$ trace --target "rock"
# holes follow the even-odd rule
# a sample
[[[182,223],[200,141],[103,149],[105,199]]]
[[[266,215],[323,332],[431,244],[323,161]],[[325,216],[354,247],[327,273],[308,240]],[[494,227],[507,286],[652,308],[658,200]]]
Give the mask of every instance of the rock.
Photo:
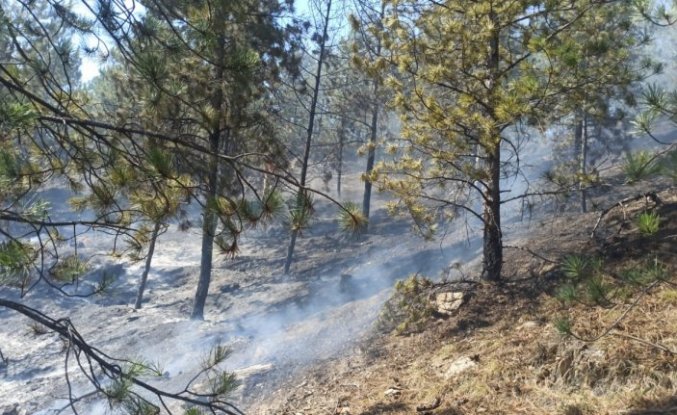
[[[447,370],[444,374],[444,378],[448,379],[452,378],[465,371],[476,366],[477,364],[477,360],[466,356],[458,359],[451,363]]]
[[[436,311],[441,314],[446,315],[450,315],[462,305],[465,297],[463,292],[443,292],[435,294],[435,303]]]
[[[530,330],[535,328],[539,326],[538,322],[532,321],[525,321],[516,328],[519,330]]]
[[[396,387],[391,387],[384,392],[384,395],[387,397],[395,398],[400,396],[401,394],[401,389],[400,389]]]

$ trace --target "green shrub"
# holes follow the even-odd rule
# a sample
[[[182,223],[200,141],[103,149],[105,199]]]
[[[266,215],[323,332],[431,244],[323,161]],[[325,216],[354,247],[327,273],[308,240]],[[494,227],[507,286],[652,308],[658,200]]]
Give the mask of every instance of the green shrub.
[[[645,235],[653,235],[658,232],[660,225],[660,219],[659,215],[654,212],[644,212],[638,216],[637,221],[637,225],[641,233]]]
[[[393,332],[397,334],[409,334],[421,331],[433,312],[433,308],[429,300],[430,288],[432,287],[432,283],[429,279],[413,275],[405,280],[397,282],[393,296],[385,303],[381,312],[377,325],[378,329],[388,332]]]
[[[37,257],[37,251],[31,245],[15,241],[0,242],[0,285],[7,285],[16,286],[25,284],[30,276],[31,267]]]
[[[588,276],[592,268],[591,261],[587,258],[583,256],[577,255],[570,255],[565,257],[562,264],[562,270],[567,278],[569,278],[578,281]]]
[[[620,275],[625,282],[634,285],[644,286],[658,280],[662,280],[666,278],[668,274],[668,267],[656,259],[646,261],[642,264],[633,267],[626,270],[622,271]]]
[[[339,221],[341,229],[346,233],[355,234],[361,233],[367,227],[367,218],[363,215],[359,206],[352,202],[346,202],[342,205],[345,209],[341,209],[339,215]]]
[[[560,334],[567,335],[571,334],[572,330],[572,324],[571,320],[567,317],[563,317],[559,317],[554,320],[553,324],[556,329]]]
[[[573,284],[568,283],[559,287],[556,294],[557,299],[566,304],[571,304],[577,301],[578,295],[576,288]]]
[[[589,301],[595,304],[603,305],[608,303],[607,295],[609,291],[609,286],[605,284],[601,276],[595,276],[588,279],[585,286],[586,290],[586,294]]]
[[[51,269],[51,275],[53,279],[62,282],[73,282],[89,270],[88,265],[77,256],[71,255],[58,260],[60,261]]]
[[[640,151],[634,154],[630,153],[627,154],[623,166],[623,170],[629,183],[633,183],[652,176],[658,173],[661,168],[652,155],[646,151]]]

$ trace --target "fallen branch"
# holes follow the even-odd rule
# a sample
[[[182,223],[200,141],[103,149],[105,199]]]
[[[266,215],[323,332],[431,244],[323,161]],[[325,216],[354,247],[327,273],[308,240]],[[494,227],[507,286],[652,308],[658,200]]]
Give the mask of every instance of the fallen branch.
[[[87,343],[77,331],[69,319],[65,318],[56,320],[35,309],[16,302],[0,298],[0,306],[13,310],[46,327],[53,332],[58,334],[69,343],[65,350],[67,354],[73,353],[81,371],[100,394],[108,397],[108,394],[94,370],[94,363],[98,366],[104,376],[113,381],[126,381],[144,390],[157,398],[165,409],[166,413],[172,414],[165,403],[165,399],[181,402],[208,410],[211,414],[243,415],[245,414],[232,404],[221,400],[215,394],[197,394],[185,390],[179,393],[171,393],[157,388],[125,372],[119,364],[128,363],[133,363],[126,360],[114,358]],[[135,392],[131,391],[135,398],[142,399],[145,404],[154,406],[159,414],[160,408],[144,399]],[[70,406],[72,407],[78,398],[70,396]],[[84,354],[86,365],[80,360],[80,354]],[[71,391],[70,382],[66,371],[66,379]]]
[[[637,305],[642,298],[652,289],[664,281],[660,280],[657,280],[645,287],[642,291],[637,297],[617,319],[610,325],[600,334],[594,337],[590,338],[585,338],[578,336],[572,332],[569,332],[570,335],[579,340],[588,343],[592,343],[610,334],[612,330],[616,328],[616,327]]]
[[[529,249],[524,247],[514,246],[505,245],[504,248],[509,249],[511,249],[520,250],[528,253],[535,257],[540,259],[546,262],[554,264],[560,264],[560,262],[558,261],[552,260],[540,255]]]
[[[613,205],[601,211],[591,233],[590,238],[593,239],[598,228],[603,218],[614,209],[618,207],[624,208],[624,204],[639,200],[644,198],[648,202],[649,200],[653,201],[655,205],[660,205],[662,202],[656,193],[657,192],[648,192],[646,193],[626,198],[622,200],[617,202]]]
[[[636,341],[641,343],[658,349],[666,352],[673,355],[677,355],[677,352],[674,351],[663,345],[656,343],[651,342],[634,336],[621,333],[617,332],[612,332],[611,335],[612,335],[632,340]]]

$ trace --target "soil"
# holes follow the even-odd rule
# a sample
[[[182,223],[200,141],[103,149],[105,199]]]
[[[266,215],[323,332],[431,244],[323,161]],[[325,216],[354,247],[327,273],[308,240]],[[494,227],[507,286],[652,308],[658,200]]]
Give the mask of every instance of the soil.
[[[598,214],[563,214],[543,220],[519,221],[517,213],[505,228],[507,284],[481,288],[454,318],[433,319],[428,330],[410,337],[389,336],[374,330],[374,323],[395,282],[415,273],[438,279],[454,280],[476,275],[480,265],[478,229],[459,224],[438,240],[425,241],[411,234],[407,220],[388,217],[383,208],[385,196],[375,196],[369,234],[356,238],[342,237],[335,219],[337,212],[328,202],[318,201],[315,222],[299,239],[291,276],[282,273],[288,235],[280,225],[253,230],[242,240],[240,253],[235,259],[219,258],[214,267],[204,322],[189,320],[199,264],[200,233],[197,226],[184,232],[172,227],[159,238],[142,310],[132,309],[142,265],[102,255],[110,248],[104,235],[93,233],[80,239],[80,253],[88,256],[93,272],[83,278],[74,293],[88,293],[105,272],[116,277],[108,293],[85,298],[65,297],[41,284],[21,300],[16,289],[0,287],[0,297],[24,302],[55,318],[69,318],[85,339],[111,356],[161,362],[163,377],[148,380],[155,386],[178,391],[200,369],[201,359],[219,342],[234,350],[224,367],[239,374],[243,384],[232,400],[249,414],[342,414],[413,413],[439,398],[445,381],[416,383],[418,379],[439,380],[438,374],[407,370],[413,367],[445,366],[449,356],[443,358],[436,352],[452,342],[465,351],[472,350],[472,333],[489,333],[532,322],[545,331],[541,298],[553,288],[547,274],[564,254],[583,249],[617,252],[618,257],[638,252],[644,241],[619,221],[617,226],[631,238],[613,238],[617,211],[605,218],[598,239],[590,239],[589,232]],[[75,395],[87,394],[92,389],[73,365],[64,367],[63,344],[56,335],[40,333],[26,318],[0,308],[0,349],[8,361],[0,369],[0,410],[16,410],[16,414],[56,414],[68,405],[68,390],[63,371],[70,374]],[[473,400],[444,394],[444,401],[434,414],[480,413],[478,406],[472,411],[454,412]],[[104,400],[87,397],[76,404],[81,413],[96,415],[111,412]],[[607,204],[645,189],[639,185],[596,196],[596,203]],[[675,195],[673,189],[659,193],[665,203],[660,214],[675,224]],[[361,186],[357,175],[345,176],[344,199],[359,200]],[[648,248],[675,255],[674,239],[667,239],[661,246]],[[52,200],[66,199],[58,188],[49,190]],[[392,398],[384,398],[383,392],[392,389]],[[669,186],[660,182],[658,190]]]

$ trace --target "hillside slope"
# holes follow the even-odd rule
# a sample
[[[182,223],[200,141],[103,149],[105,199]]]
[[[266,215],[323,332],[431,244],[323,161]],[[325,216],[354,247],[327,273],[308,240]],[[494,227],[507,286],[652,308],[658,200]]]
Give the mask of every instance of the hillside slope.
[[[392,333],[376,330],[347,356],[316,363],[312,369],[301,372],[269,400],[260,403],[253,413],[264,414],[488,414],[677,414],[677,279],[675,272],[677,249],[677,190],[668,183],[652,183],[650,187],[663,190],[645,197],[647,183],[615,188],[613,194],[598,195],[596,202],[607,209],[601,212],[561,214],[531,226],[528,239],[509,241],[516,249],[506,249],[506,281],[500,287],[473,283],[428,283],[418,279],[418,289],[400,288],[396,305],[412,311],[430,299],[431,312],[390,317],[415,323]],[[462,291],[464,300],[459,309],[446,315],[435,310],[432,301],[440,292]],[[651,236],[639,231],[636,218],[644,211],[657,212],[661,221],[660,230]],[[590,261],[576,272],[575,261]]]

